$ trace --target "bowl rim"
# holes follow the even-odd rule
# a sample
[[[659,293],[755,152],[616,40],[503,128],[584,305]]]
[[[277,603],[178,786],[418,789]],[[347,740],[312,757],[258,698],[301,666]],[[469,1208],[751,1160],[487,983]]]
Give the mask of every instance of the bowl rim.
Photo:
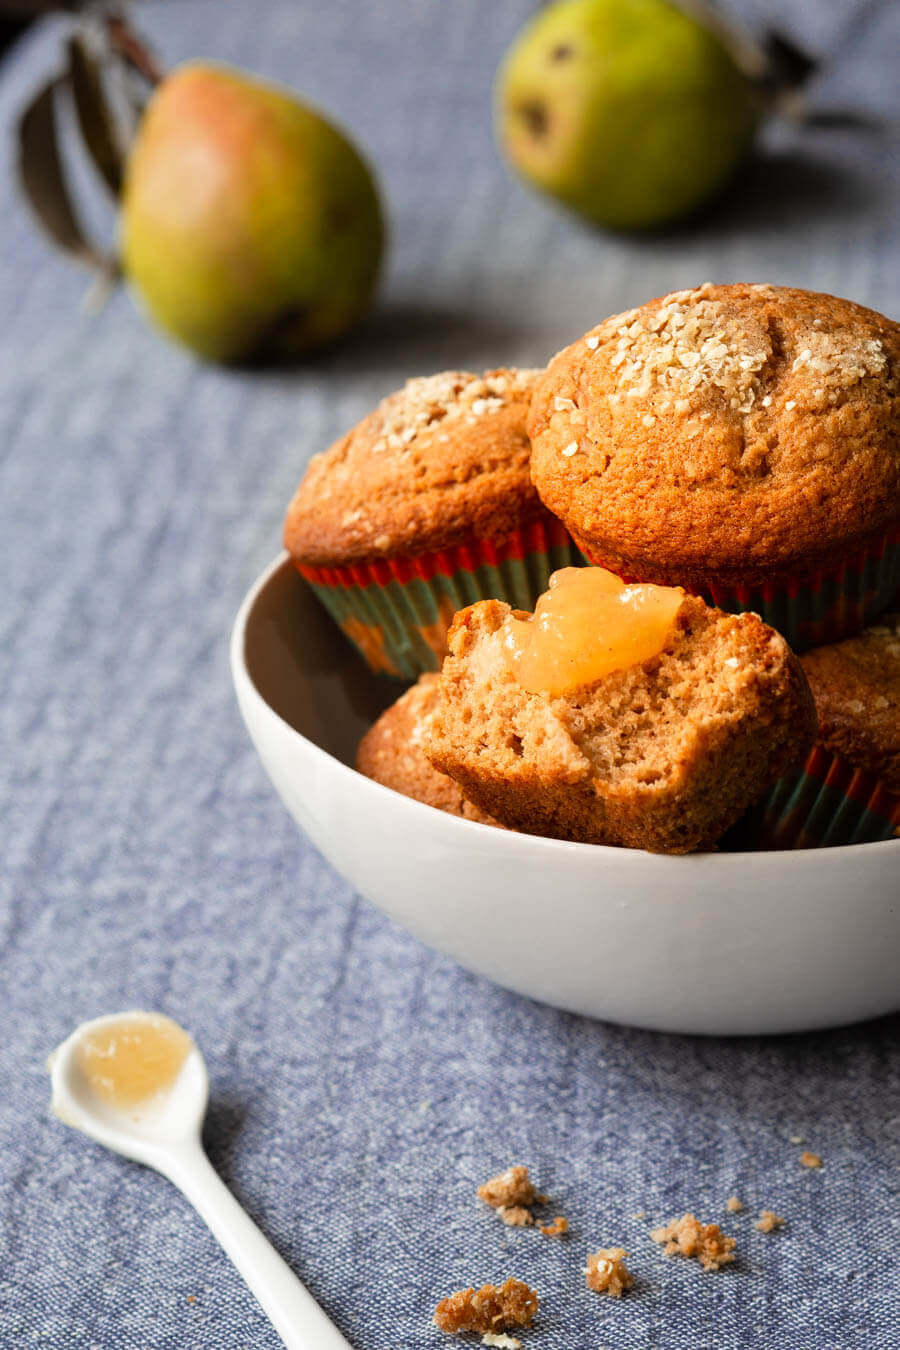
[[[645,850],[556,839],[528,834],[528,846],[553,857],[567,855],[604,860],[614,859],[618,866],[640,866],[645,868],[649,864],[727,870],[752,858],[757,866],[764,860],[776,859],[781,866],[794,867],[808,865],[810,858],[851,861],[860,854],[872,858],[900,847],[900,839],[875,841],[833,846],[827,849],[809,848],[723,852],[699,852],[682,855],[657,854]],[[354,780],[354,786],[386,802],[389,797],[394,808],[411,810],[413,814],[427,812],[430,819],[437,809],[400,793],[363,775],[293,727],[264,697],[249,672],[245,654],[248,619],[261,594],[276,575],[293,564],[288,551],[282,550],[262,571],[245,594],[233,623],[229,645],[231,672],[236,689],[242,688],[269,717],[275,719],[291,738],[301,742],[307,751],[329,763],[333,770]],[[473,820],[438,811],[448,827],[508,841],[513,834]]]

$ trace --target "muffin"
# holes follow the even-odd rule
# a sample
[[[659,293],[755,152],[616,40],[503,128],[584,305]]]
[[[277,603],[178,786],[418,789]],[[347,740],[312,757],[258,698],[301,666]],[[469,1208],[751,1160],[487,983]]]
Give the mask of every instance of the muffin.
[[[440,700],[428,728],[425,750],[435,767],[452,776],[474,803],[509,827],[558,838],[680,854],[711,846],[761,792],[809,751],[816,723],[812,701],[802,669],[784,639],[753,614],[727,615],[668,587],[662,608],[654,610],[644,651],[627,650],[630,664],[616,667],[620,652],[606,650],[604,635],[595,646],[606,672],[595,679],[582,661],[586,647],[541,597],[534,620],[497,601],[480,602],[457,615],[449,635],[450,651],[440,675]],[[637,599],[621,631],[630,639],[656,603],[657,586],[623,587],[622,601]],[[523,630],[536,631],[544,665],[525,665],[515,647]],[[588,596],[571,607],[577,617],[608,608],[615,600]],[[568,680],[566,648],[578,657]],[[579,569],[578,587],[586,586],[585,575],[601,569]]]
[[[532,604],[555,567],[582,560],[562,525],[543,507],[529,477],[530,446],[525,428],[527,409],[537,372],[502,369],[479,375],[455,371],[411,380],[327,451],[313,458],[287,512],[283,541],[299,570],[373,669],[409,679],[437,666],[446,649],[446,632],[455,611],[482,597],[498,597],[520,606]]]
[[[532,477],[544,504],[560,517],[588,557],[625,577],[684,587],[728,611],[755,610],[799,650],[854,633],[890,604],[900,578],[900,326],[869,309],[828,295],[765,285],[706,285],[678,292],[607,320],[556,356],[535,388],[528,424],[533,444]]]
[[[466,799],[458,784],[433,766],[424,753],[422,742],[437,700],[439,675],[432,673],[424,675],[381,715],[361,740],[357,754],[356,768],[362,774],[404,795],[453,815],[486,824],[497,825],[495,821]]]
[[[808,652],[801,660],[815,701],[819,724],[816,744],[801,771],[782,780],[736,830],[733,846],[765,848],[815,847],[892,839],[900,833],[900,613],[884,615],[875,626],[852,638]]]

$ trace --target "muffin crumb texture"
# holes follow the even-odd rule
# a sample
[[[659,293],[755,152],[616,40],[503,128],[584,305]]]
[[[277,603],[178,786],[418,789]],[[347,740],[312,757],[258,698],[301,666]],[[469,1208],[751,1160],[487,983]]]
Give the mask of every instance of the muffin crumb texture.
[[[732,1195],[726,1202],[726,1209],[732,1213],[737,1213],[743,1211],[745,1207],[741,1200],[736,1195]]]
[[[540,1230],[543,1235],[550,1237],[555,1237],[564,1235],[568,1230],[568,1220],[563,1216],[556,1216],[552,1223],[539,1225]]]
[[[495,1347],[499,1350],[521,1350],[521,1342],[516,1338],[504,1333],[487,1332],[482,1337],[480,1344],[491,1347]]]
[[[463,1332],[490,1333],[502,1332],[511,1327],[526,1327],[530,1325],[538,1309],[538,1294],[520,1279],[508,1278],[501,1286],[486,1284],[477,1290],[471,1287],[453,1294],[439,1302],[434,1314],[434,1323],[442,1331],[452,1334]]]
[[[768,1209],[763,1209],[760,1214],[759,1218],[754,1225],[757,1230],[763,1233],[771,1233],[784,1227],[786,1220],[773,1211]]]
[[[585,1275],[587,1287],[595,1292],[602,1293],[614,1298],[619,1298],[634,1286],[634,1278],[625,1265],[626,1251],[618,1246],[607,1249],[601,1249],[588,1255]]]
[[[804,1151],[800,1157],[800,1163],[804,1168],[811,1169],[819,1169],[823,1167],[823,1161],[820,1156],[810,1151]]]
[[[697,1260],[704,1270],[714,1271],[734,1261],[735,1239],[724,1235],[716,1223],[703,1224],[691,1213],[685,1213],[682,1217],[652,1231],[650,1235],[652,1240],[662,1246],[666,1254],[672,1256],[678,1255]]]

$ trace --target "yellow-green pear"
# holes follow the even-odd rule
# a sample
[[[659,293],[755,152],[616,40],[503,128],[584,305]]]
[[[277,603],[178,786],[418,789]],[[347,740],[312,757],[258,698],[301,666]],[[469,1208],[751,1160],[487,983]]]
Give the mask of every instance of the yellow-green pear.
[[[669,0],[560,0],[540,12],[519,35],[500,69],[497,86],[498,135],[510,162],[526,180],[596,223],[619,229],[641,229],[665,224],[691,212],[723,186],[750,144],[760,112],[760,100],[753,82],[743,72],[718,34]]]
[[[122,201],[121,252],[123,269],[153,320],[164,330],[207,359],[224,362],[301,354],[341,335],[363,315],[370,301],[383,249],[384,229],[377,192],[369,169],[348,139],[319,114],[290,94],[225,66],[196,62],[177,67],[156,89],[141,120],[128,160]]]

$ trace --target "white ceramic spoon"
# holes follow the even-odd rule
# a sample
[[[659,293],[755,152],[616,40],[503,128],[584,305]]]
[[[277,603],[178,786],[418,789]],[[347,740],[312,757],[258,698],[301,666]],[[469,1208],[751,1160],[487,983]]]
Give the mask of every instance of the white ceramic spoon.
[[[79,1058],[87,1036],[128,1018],[158,1015],[129,1013],[100,1018],[82,1025],[54,1051],[48,1062],[52,1084],[52,1109],[57,1117],[117,1153],[159,1171],[178,1187],[209,1227],[265,1311],[288,1350],[350,1350],[349,1345],[221,1181],[202,1149],[200,1132],[208,1101],[208,1076],[203,1058],[194,1042],[170,1087],[148,1099],[122,1107],[112,1104],[93,1088]]]

